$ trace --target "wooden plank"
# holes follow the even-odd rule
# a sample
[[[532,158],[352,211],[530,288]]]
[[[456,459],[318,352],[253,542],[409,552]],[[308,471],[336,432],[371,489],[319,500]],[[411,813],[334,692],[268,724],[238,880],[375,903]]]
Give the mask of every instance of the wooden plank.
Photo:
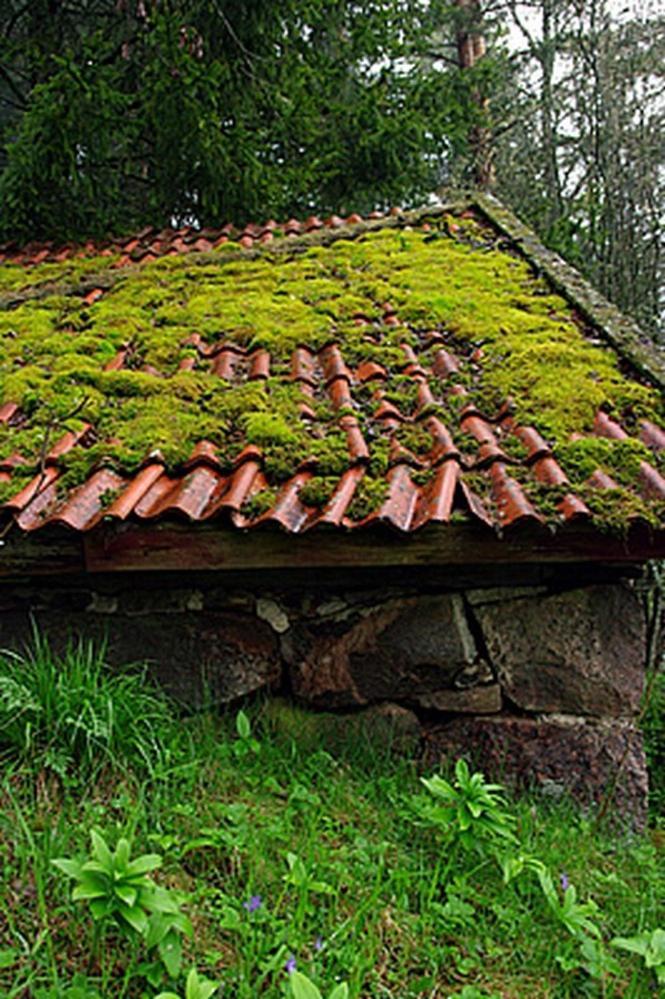
[[[521,534],[511,539],[501,539],[488,529],[458,525],[428,528],[406,537],[385,531],[370,530],[344,533],[315,531],[312,535],[297,536],[273,530],[247,532],[212,526],[191,527],[172,523],[162,523],[151,526],[124,525],[120,528],[102,527],[85,536],[85,567],[90,572],[219,570],[372,566],[495,564],[583,561],[604,562],[633,562],[665,556],[665,534],[636,537],[629,542],[603,537],[594,532],[576,530],[552,535],[545,532],[534,535]]]
[[[516,533],[513,537],[499,538],[487,528],[461,525],[429,527],[407,537],[385,529],[343,532],[319,530],[299,537],[272,529],[244,532],[228,527],[163,522],[153,525],[102,525],[85,535],[67,531],[44,528],[31,535],[12,530],[0,546],[0,578],[124,572],[250,571],[263,570],[341,569],[449,565],[505,565],[584,562],[628,564],[665,557],[665,531],[654,535],[644,532],[624,541],[577,529],[552,535],[545,531],[534,534]]]
[[[0,541],[0,577],[18,577],[28,575],[65,575],[85,571],[85,566],[82,536],[71,532],[53,532],[40,530],[35,534],[25,534],[17,530],[10,533]]]

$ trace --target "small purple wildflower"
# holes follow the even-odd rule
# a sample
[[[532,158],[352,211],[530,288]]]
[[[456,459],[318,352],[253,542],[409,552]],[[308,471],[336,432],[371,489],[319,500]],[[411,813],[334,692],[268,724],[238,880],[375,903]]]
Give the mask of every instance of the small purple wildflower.
[[[295,956],[291,954],[285,964],[285,969],[290,975],[296,970],[297,964]]]
[[[314,943],[314,949],[317,951],[321,951],[323,948],[323,939],[321,936],[317,936],[317,937]]]
[[[246,909],[250,914],[256,911],[262,906],[262,899],[261,895],[252,895],[249,899],[243,903],[243,908]]]
[[[570,883],[567,875],[564,871],[560,876],[560,881],[561,887],[564,892],[568,889]]]

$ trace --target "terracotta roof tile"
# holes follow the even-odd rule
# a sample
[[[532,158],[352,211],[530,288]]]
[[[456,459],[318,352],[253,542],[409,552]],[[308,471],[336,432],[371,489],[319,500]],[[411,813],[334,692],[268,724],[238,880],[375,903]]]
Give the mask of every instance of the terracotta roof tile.
[[[153,450],[130,472],[114,462],[114,449],[100,456],[94,421],[65,432],[44,454],[9,452],[0,461],[0,486],[4,491],[4,510],[24,532],[33,532],[48,524],[61,524],[74,531],[89,531],[102,521],[152,521],[173,516],[192,523],[223,517],[241,529],[275,525],[293,534],[328,528],[365,529],[381,523],[402,534],[463,519],[501,531],[542,530],[583,522],[594,524],[593,497],[622,490],[651,503],[665,500],[665,484],[658,456],[665,448],[665,430],[649,417],[624,426],[620,415],[598,409],[589,425],[578,427],[569,439],[641,446],[632,480],[617,467],[592,467],[584,483],[573,485],[564,468],[566,441],[551,442],[546,428],[514,415],[510,397],[495,399],[478,390],[488,358],[487,349],[445,328],[412,321],[408,294],[401,296],[380,284],[375,300],[360,312],[349,306],[346,321],[357,329],[352,347],[341,321],[324,344],[305,336],[279,357],[269,341],[256,343],[251,335],[255,297],[249,282],[241,337],[230,336],[224,309],[212,314],[201,303],[201,329],[184,334],[178,319],[158,319],[167,334],[173,321],[173,344],[179,352],[168,363],[142,356],[141,337],[130,329],[122,347],[114,340],[115,355],[98,366],[107,374],[140,372],[163,380],[183,378],[178,392],[206,392],[221,379],[224,393],[235,388],[264,392],[264,415],[283,391],[298,399],[295,419],[310,428],[311,450],[289,459],[289,425],[282,429],[284,461],[291,460],[290,473],[273,480],[269,465],[281,449],[260,438],[243,437],[247,423],[236,426],[231,460],[219,439],[209,441],[210,415],[207,405],[205,431],[181,464],[168,464]],[[2,257],[34,274],[41,265],[103,255],[111,268],[171,256],[221,252],[230,241],[250,250],[284,234],[293,240],[302,235],[335,231],[335,239],[364,220],[357,216],[291,219],[280,227],[275,221],[238,228],[144,230],[132,237],[100,245],[4,247]],[[69,486],[68,468],[90,446],[102,464],[92,467],[83,482]],[[31,421],[13,398],[0,399],[0,425],[4,431]],[[89,312],[112,305],[115,288],[88,286],[81,297]],[[299,319],[288,296],[274,297],[274,326],[286,330]],[[252,263],[237,252],[231,263],[251,277]],[[315,282],[313,322],[330,313],[329,304],[319,311]],[[330,473],[327,447],[339,449]],[[394,210],[385,224],[400,224],[401,212]],[[330,411],[323,421],[319,413],[326,405]],[[463,235],[463,219],[453,230]]]

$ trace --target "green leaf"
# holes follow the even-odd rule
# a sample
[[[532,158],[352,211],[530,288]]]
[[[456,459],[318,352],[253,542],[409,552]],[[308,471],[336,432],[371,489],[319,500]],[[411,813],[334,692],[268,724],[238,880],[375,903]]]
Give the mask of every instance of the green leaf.
[[[348,985],[345,983],[341,983],[333,989],[333,990],[330,994],[329,999],[348,999],[349,990],[348,989]]]
[[[319,990],[304,974],[297,971],[293,971],[289,977],[289,982],[294,999],[323,999]]]
[[[97,920],[104,918],[109,915],[112,910],[112,903],[108,898],[104,897],[104,898],[93,899],[90,903],[90,910],[94,919]]]
[[[111,873],[113,869],[113,857],[111,852],[102,835],[97,830],[91,830],[90,837],[91,835],[93,855],[108,873]]]
[[[142,936],[146,930],[148,923],[148,918],[144,910],[139,905],[131,906],[121,904],[118,909],[119,916],[133,929]]]
[[[151,885],[148,887],[141,887],[138,898],[139,904],[149,911],[167,913],[177,913],[179,910],[179,905],[168,890],[161,887]]]
[[[178,934],[170,929],[158,944],[158,950],[161,958],[171,978],[176,978],[180,973],[182,958],[182,941]]]
[[[78,885],[73,889],[72,896],[72,901],[79,901],[102,898],[106,898],[108,895],[107,886],[101,885],[91,879],[82,879]]]
[[[146,948],[150,949],[158,945],[170,928],[170,924],[162,913],[156,912],[150,916],[145,937],[145,942]]]
[[[17,949],[8,949],[0,950],[0,969],[5,969],[13,966],[19,961],[20,953]]]
[[[51,863],[69,877],[78,879],[82,866],[81,862],[66,858],[58,858],[52,860]]]
[[[249,740],[251,733],[251,725],[248,717],[244,711],[240,710],[236,716],[236,730],[239,737],[244,741]]]
[[[125,872],[128,865],[131,851],[131,846],[129,842],[126,838],[120,838],[117,844],[114,857],[114,865],[117,871]]]
[[[117,884],[114,888],[115,895],[127,906],[132,907],[135,905],[137,897],[137,890],[128,885]]]
[[[203,977],[199,978],[197,970],[193,967],[188,974],[186,988],[186,999],[209,999],[218,988],[217,984]]]
[[[88,860],[82,865],[81,870],[82,873],[90,873],[99,877],[102,881],[104,883],[108,884],[113,878],[114,874],[113,869],[108,869],[97,860]]]
[[[144,874],[161,866],[163,858],[157,854],[144,854],[127,864],[126,871],[128,876],[134,876]]]

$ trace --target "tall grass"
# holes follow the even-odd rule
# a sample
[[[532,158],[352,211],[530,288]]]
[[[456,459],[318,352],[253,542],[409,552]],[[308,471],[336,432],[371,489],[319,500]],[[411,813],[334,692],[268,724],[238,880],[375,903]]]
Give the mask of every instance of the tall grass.
[[[47,766],[63,776],[76,772],[87,777],[108,764],[152,772],[163,756],[163,732],[173,725],[173,712],[164,696],[153,689],[147,681],[144,667],[131,667],[120,671],[107,666],[104,646],[81,640],[70,644],[61,655],[55,653],[47,640],[35,630],[29,647],[22,653],[5,650],[0,653],[0,755],[28,760],[34,766]]]

